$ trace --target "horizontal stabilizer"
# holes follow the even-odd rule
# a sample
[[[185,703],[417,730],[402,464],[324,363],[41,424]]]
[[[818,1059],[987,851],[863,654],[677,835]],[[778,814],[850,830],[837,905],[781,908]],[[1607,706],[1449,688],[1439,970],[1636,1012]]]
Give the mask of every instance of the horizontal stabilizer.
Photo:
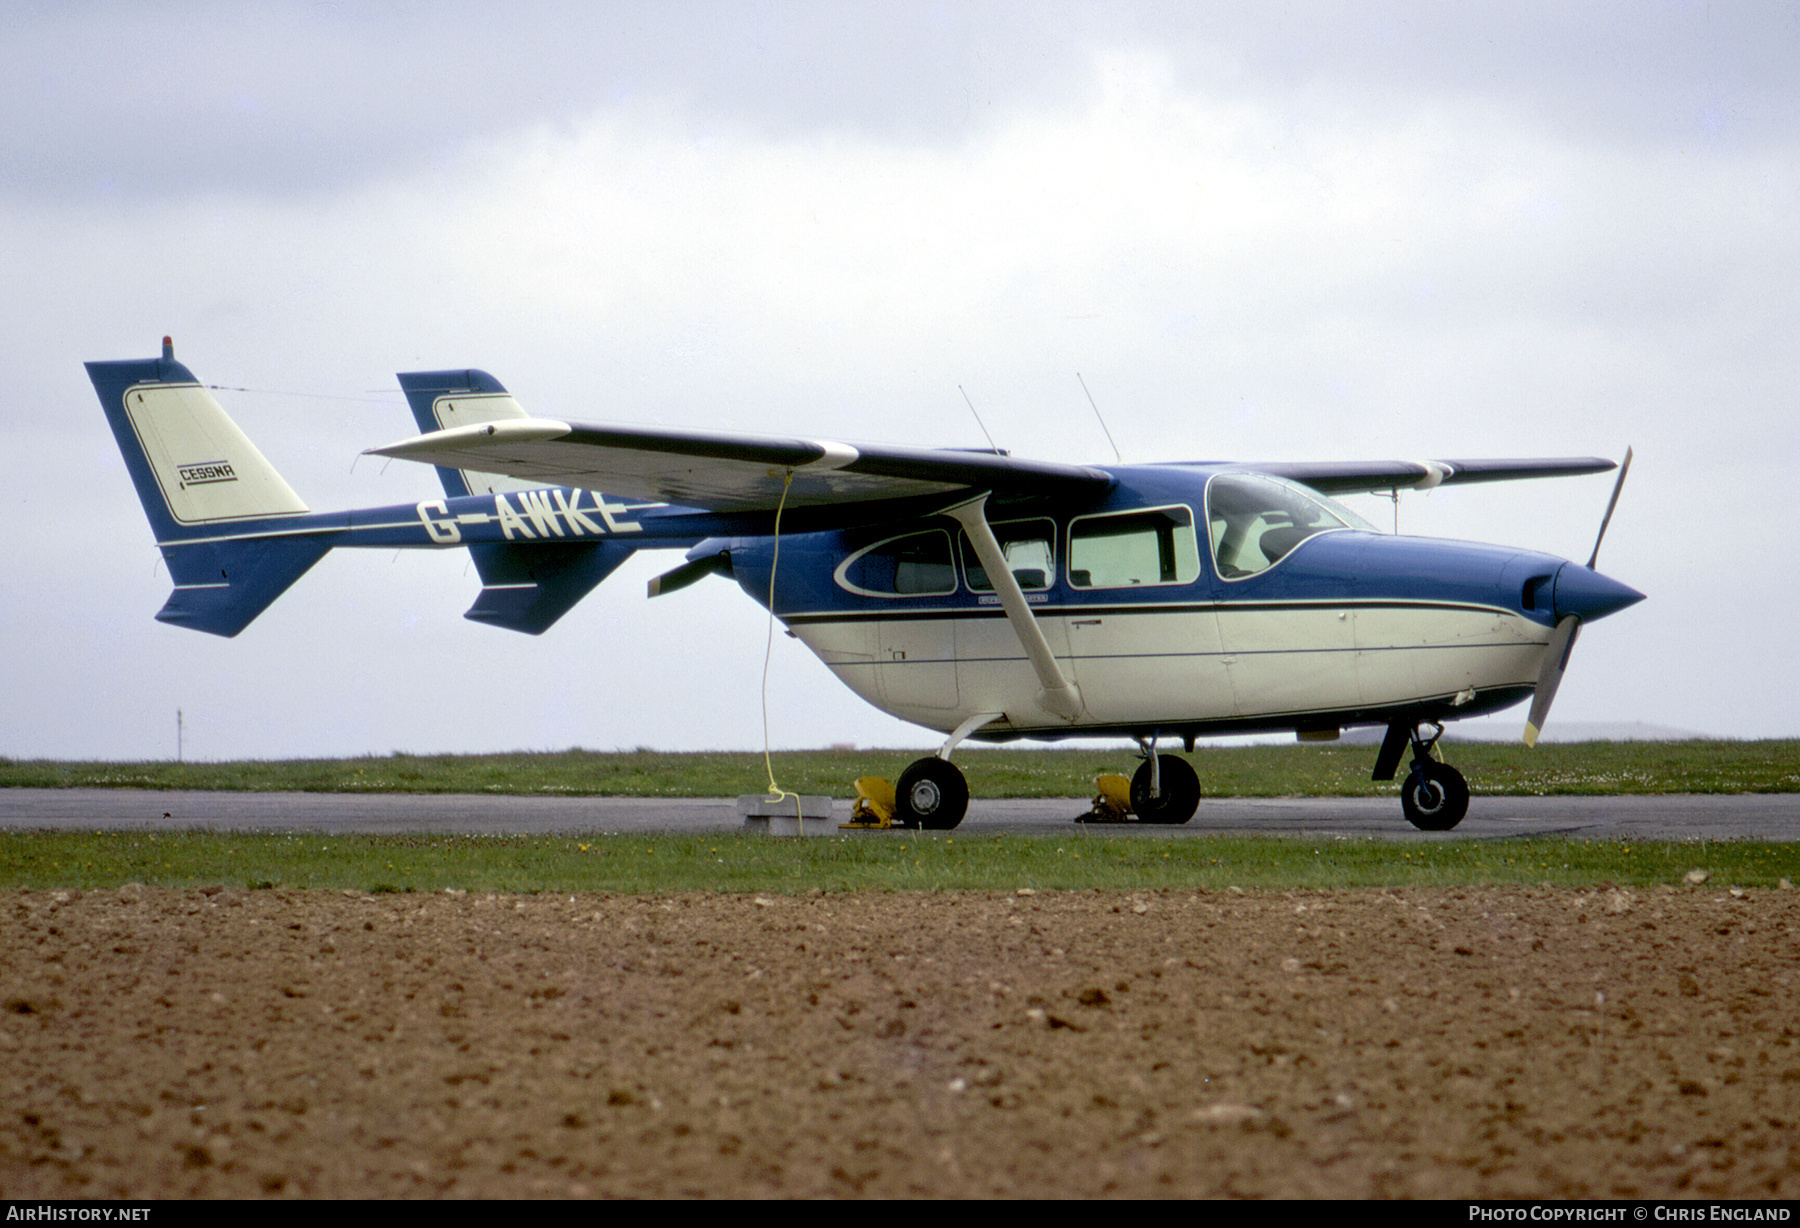
[[[630,557],[634,548],[610,541],[592,543],[536,545],[500,544],[473,545],[469,549],[485,585],[474,605],[464,614],[467,619],[534,635],[542,634]]]
[[[715,552],[695,558],[650,580],[647,587],[648,596],[652,598],[669,594],[687,587],[712,574],[731,574],[731,558],[728,550],[720,549]]]
[[[162,550],[176,587],[157,617],[162,622],[226,637],[234,637],[328,552],[329,546],[314,537],[213,541],[163,545]]]

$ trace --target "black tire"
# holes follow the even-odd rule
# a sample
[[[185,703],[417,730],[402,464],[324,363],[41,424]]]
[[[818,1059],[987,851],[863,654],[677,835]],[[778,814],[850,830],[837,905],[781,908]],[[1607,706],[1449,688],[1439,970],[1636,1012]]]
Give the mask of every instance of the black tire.
[[[1186,824],[1196,812],[1200,798],[1200,786],[1196,772],[1186,761],[1171,755],[1158,755],[1157,760],[1160,777],[1161,797],[1151,798],[1152,765],[1147,759],[1133,775],[1130,792],[1133,811],[1142,823],[1177,825]]]
[[[1416,828],[1428,831],[1447,831],[1455,828],[1466,815],[1470,796],[1465,779],[1454,767],[1434,761],[1426,761],[1415,765],[1403,784],[1401,796],[1404,816]]]
[[[896,817],[902,826],[933,830],[947,830],[957,827],[967,812],[968,790],[964,776],[954,764],[935,756],[914,761],[902,772],[896,788]]]

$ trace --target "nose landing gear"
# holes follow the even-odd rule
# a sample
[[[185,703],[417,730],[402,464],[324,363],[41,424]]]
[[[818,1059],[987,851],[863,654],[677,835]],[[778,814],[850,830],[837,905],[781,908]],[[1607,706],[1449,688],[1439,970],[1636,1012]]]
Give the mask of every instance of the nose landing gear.
[[[1417,828],[1428,831],[1446,831],[1455,828],[1466,813],[1470,795],[1465,780],[1457,769],[1437,761],[1416,762],[1403,785],[1401,797],[1403,812],[1410,823]]]
[[[1435,747],[1443,732],[1443,726],[1435,722],[1424,722],[1416,726],[1390,725],[1371,778],[1378,780],[1392,780],[1401,755],[1409,741],[1413,752],[1409,773],[1402,785],[1401,799],[1404,816],[1417,829],[1429,831],[1447,831],[1455,828],[1466,815],[1470,796],[1466,781],[1459,771],[1434,757]],[[1432,730],[1428,737],[1422,731],[1427,725]]]

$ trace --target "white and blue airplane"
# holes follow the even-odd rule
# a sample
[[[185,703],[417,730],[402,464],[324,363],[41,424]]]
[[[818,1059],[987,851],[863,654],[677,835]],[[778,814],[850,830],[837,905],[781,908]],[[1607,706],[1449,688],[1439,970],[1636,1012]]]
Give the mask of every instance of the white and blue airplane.
[[[1524,741],[1536,742],[1580,626],[1642,600],[1642,594],[1605,576],[1586,566],[1528,550],[1381,533],[1331,495],[1603,472],[1617,466],[1602,458],[1079,466],[1024,460],[999,452],[852,446],[839,442],[572,423],[529,416],[494,377],[474,369],[400,374],[422,434],[369,452],[437,465],[445,497],[323,515],[311,512],[164,341],[161,358],[86,364],[175,584],[158,620],[233,637],[333,547],[468,548],[484,585],[466,618],[539,635],[639,549],[685,549],[687,561],[649,583],[652,598],[716,573],[737,580],[857,694],[891,715],[946,734],[941,750],[908,766],[896,785],[897,818],[908,826],[954,828],[967,812],[968,785],[950,755],[963,740],[1133,738],[1145,759],[1131,782],[1132,807],[1140,822],[1182,824],[1195,814],[1201,789],[1193,768],[1157,742],[1267,730],[1326,740],[1353,725],[1386,727],[1372,779],[1391,780],[1410,746],[1402,811],[1417,828],[1447,831],[1464,817],[1470,794],[1462,775],[1435,755],[1445,722],[1532,701]]]

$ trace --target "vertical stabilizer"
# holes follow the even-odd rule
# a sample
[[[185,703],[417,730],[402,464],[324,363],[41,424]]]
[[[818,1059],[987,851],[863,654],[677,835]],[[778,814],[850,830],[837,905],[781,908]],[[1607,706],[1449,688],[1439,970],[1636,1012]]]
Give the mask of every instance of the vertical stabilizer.
[[[541,544],[493,543],[468,547],[483,582],[481,593],[464,618],[536,636],[543,633],[635,553],[633,548],[610,539],[602,542]]]
[[[87,363],[87,367],[159,543],[181,538],[210,525],[268,517],[306,514],[306,505],[186,367],[175,360],[167,337],[160,359]]]
[[[528,418],[527,413],[498,380],[483,370],[468,369],[404,373],[396,375],[422,433],[498,421]],[[539,488],[543,483],[522,480],[503,475],[435,466],[447,495],[453,498]]]
[[[521,544],[512,542],[470,545],[470,553],[484,584],[480,595],[464,616],[471,620],[534,635],[543,633],[632,555],[632,548],[610,540],[602,542]],[[527,413],[495,377],[477,368],[401,373],[397,376],[421,433],[527,418]],[[485,472],[435,466],[446,494],[452,498],[544,489],[544,483]]]
[[[161,358],[87,363],[87,368],[176,587],[157,617],[162,621],[223,636],[235,636],[331,548],[304,528],[269,523],[277,518],[305,516],[306,505],[186,367],[175,360],[171,341],[165,336]]]

